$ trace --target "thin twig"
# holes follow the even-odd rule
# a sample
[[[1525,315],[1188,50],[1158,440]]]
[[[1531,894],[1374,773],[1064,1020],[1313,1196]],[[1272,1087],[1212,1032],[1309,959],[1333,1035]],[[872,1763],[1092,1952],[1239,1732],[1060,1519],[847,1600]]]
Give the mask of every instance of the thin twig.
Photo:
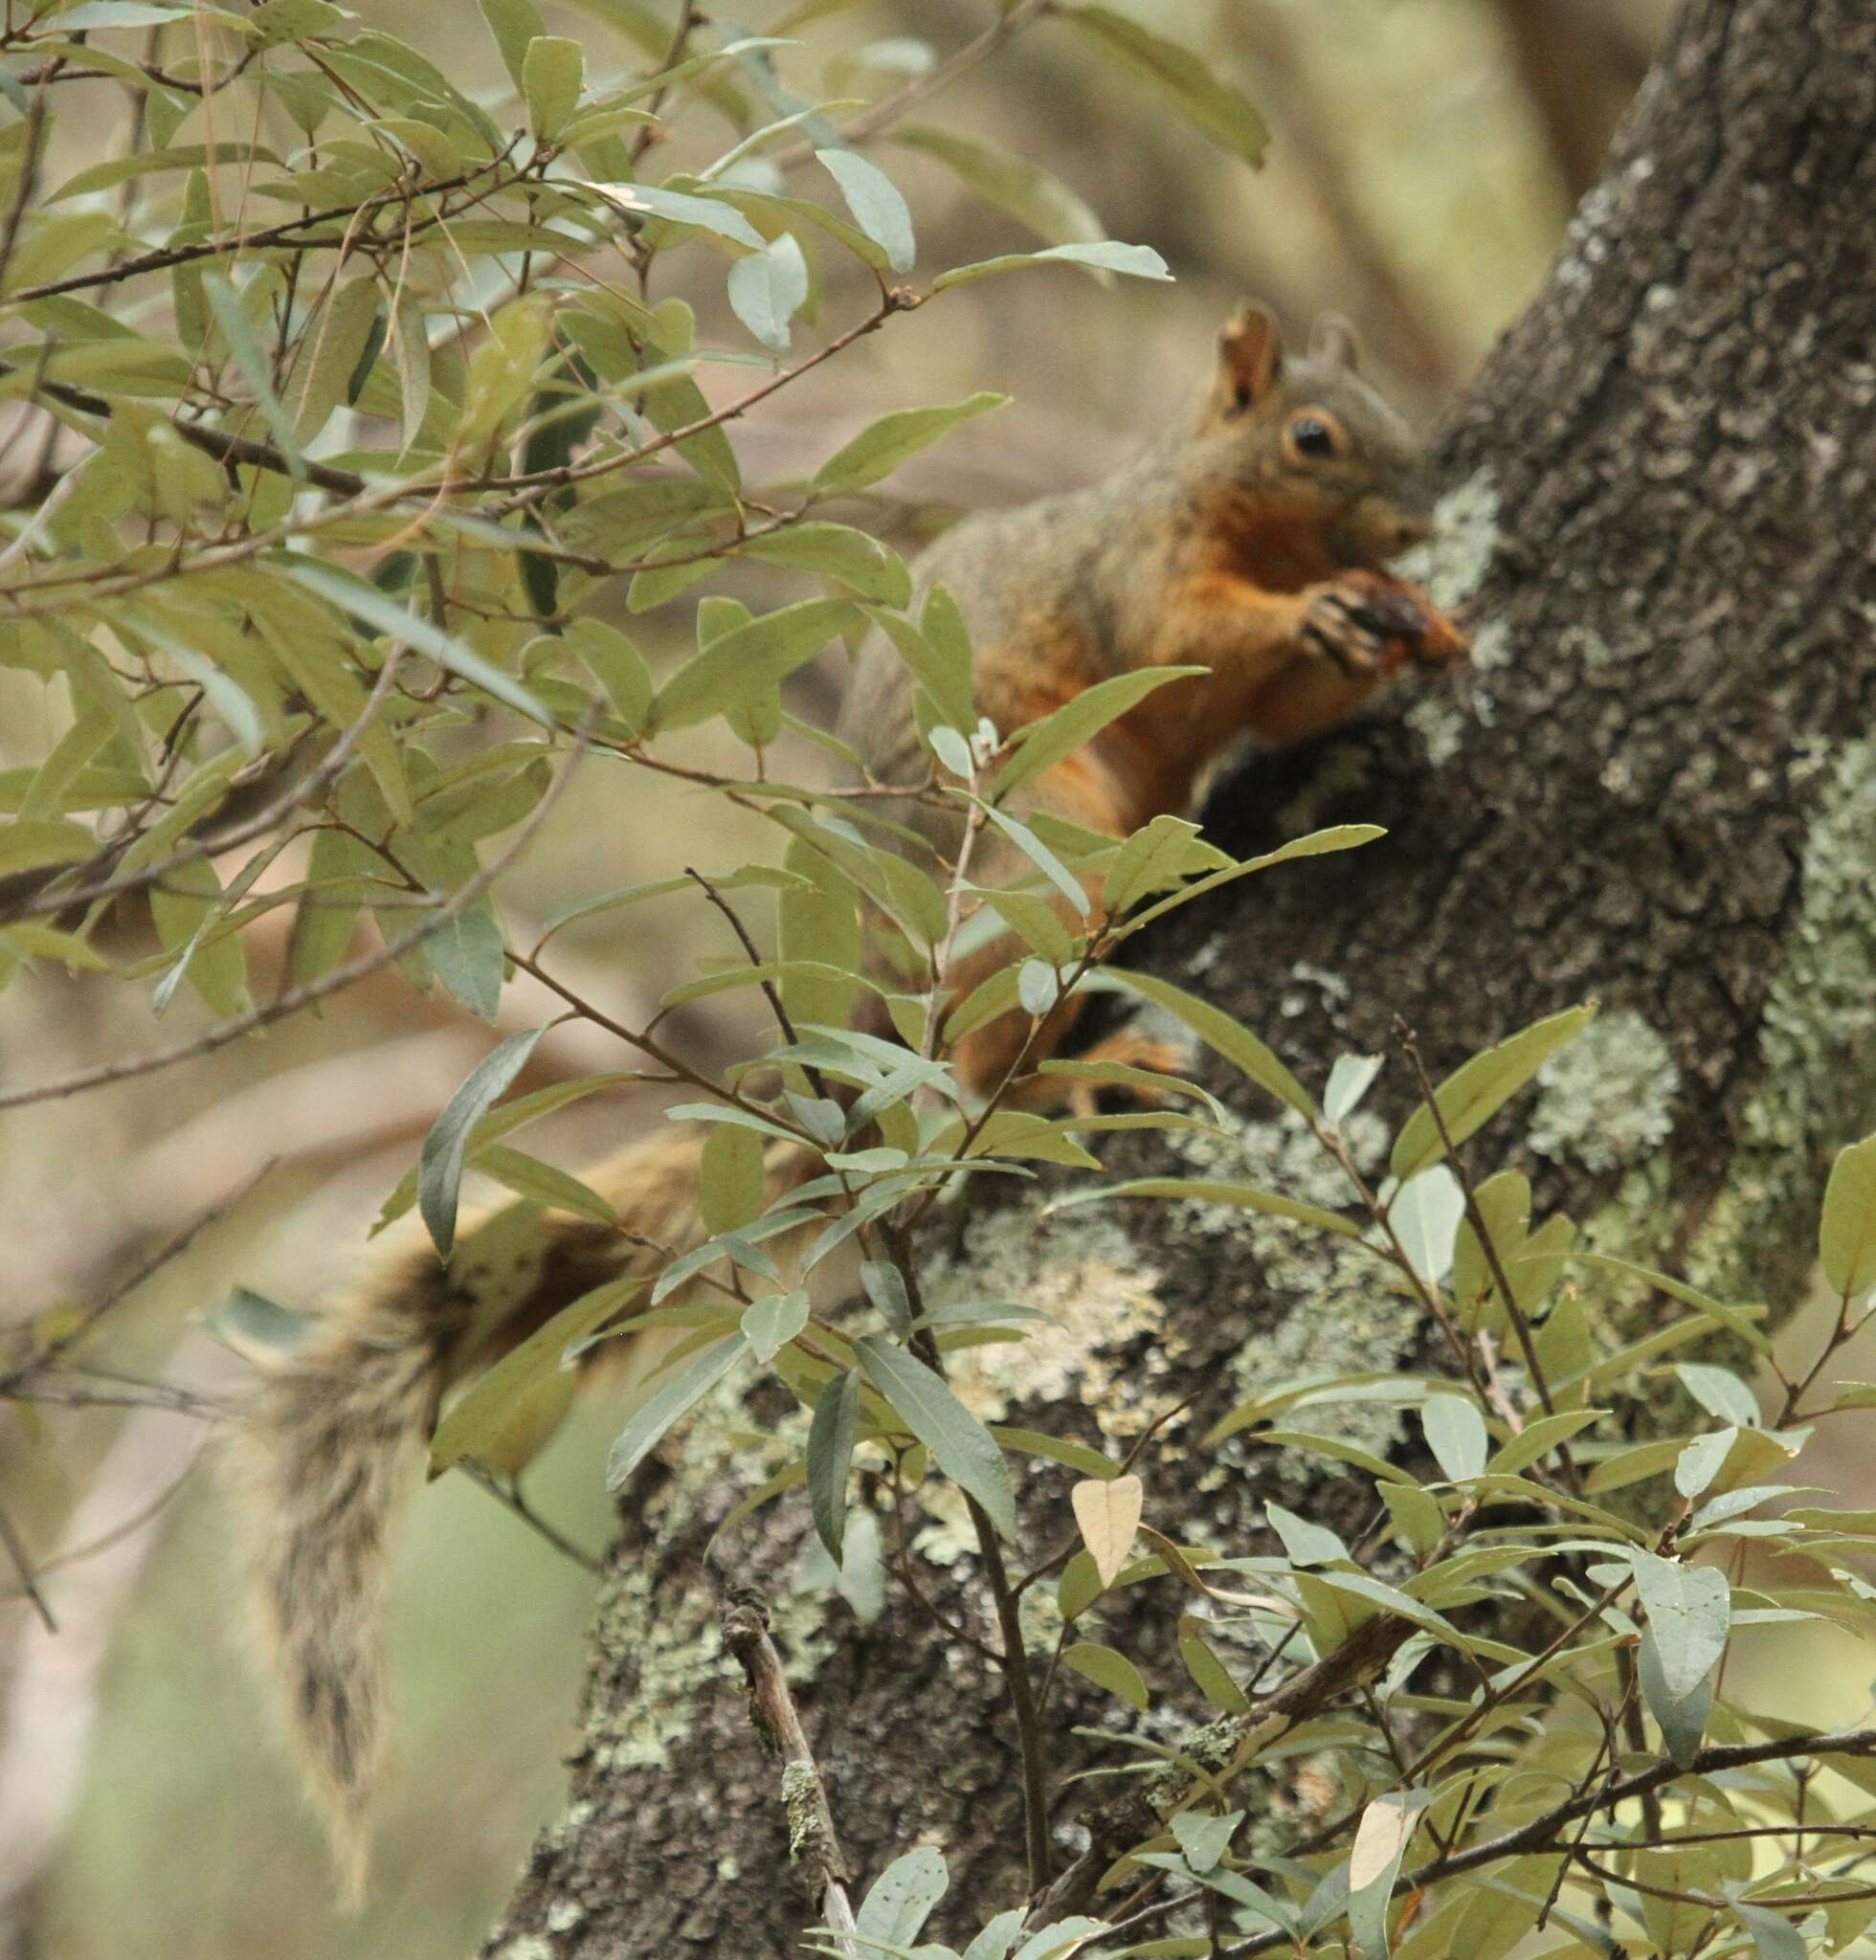
[[[502,1481],[482,1464],[466,1459],[460,1466],[468,1472],[473,1481],[517,1517],[552,1548],[594,1576],[604,1575],[604,1561],[583,1549],[534,1510],[525,1498],[518,1481]]]
[[[172,1046],[0,1096],[0,1110],[63,1097],[157,1071],[214,1051],[350,986],[402,958],[465,912],[525,851],[570,781],[578,765],[589,751],[584,737],[514,841],[496,859],[458,890],[419,925],[315,981],[285,991],[273,1000]]]

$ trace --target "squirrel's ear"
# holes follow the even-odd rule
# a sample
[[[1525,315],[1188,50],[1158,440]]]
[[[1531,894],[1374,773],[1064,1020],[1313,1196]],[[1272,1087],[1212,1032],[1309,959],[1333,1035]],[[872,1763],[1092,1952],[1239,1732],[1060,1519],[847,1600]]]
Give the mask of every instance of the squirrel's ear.
[[[1220,334],[1219,348],[1221,379],[1225,395],[1237,408],[1249,408],[1263,398],[1281,374],[1284,358],[1283,337],[1273,315],[1260,303],[1248,303],[1231,321]]]
[[[1353,371],[1358,368],[1359,348],[1354,329],[1350,322],[1341,314],[1327,312],[1318,317],[1311,330],[1308,347],[1310,358],[1326,366]]]

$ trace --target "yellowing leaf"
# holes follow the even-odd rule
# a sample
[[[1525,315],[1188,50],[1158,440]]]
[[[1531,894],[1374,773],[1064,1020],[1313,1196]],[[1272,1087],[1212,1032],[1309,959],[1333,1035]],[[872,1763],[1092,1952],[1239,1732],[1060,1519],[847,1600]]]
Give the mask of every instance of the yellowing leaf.
[[[1077,1483],[1071,1491],[1071,1503],[1083,1542],[1094,1560],[1103,1587],[1111,1586],[1131,1551],[1142,1514],[1144,1487],[1139,1477],[1130,1474],[1107,1480],[1087,1479]]]

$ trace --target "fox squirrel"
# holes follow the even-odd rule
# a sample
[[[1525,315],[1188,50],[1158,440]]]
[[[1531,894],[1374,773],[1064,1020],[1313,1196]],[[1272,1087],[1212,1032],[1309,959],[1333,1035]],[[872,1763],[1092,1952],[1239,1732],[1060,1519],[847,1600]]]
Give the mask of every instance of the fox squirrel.
[[[1115,836],[1190,805],[1201,771],[1245,734],[1285,745],[1342,724],[1407,661],[1446,662],[1464,656],[1463,636],[1419,592],[1378,568],[1426,533],[1426,502],[1406,424],[1357,373],[1352,332],[1336,317],[1319,321],[1304,357],[1288,359],[1271,314],[1250,305],[1221,332],[1215,380],[1196,409],[1110,479],[1086,490],[961,522],[923,557],[921,579],[949,588],[972,635],[977,702],[1000,732],[1022,727],[1113,673],[1187,662],[1212,671],[1159,690],[1027,788],[1027,802]],[[379,1260],[298,1349],[271,1367],[238,1444],[258,1618],[289,1689],[291,1728],[329,1818],[348,1893],[363,1884],[364,1811],[383,1745],[384,1673],[378,1630],[388,1569],[386,1535],[406,1451],[433,1426],[444,1390],[499,1356],[588,1289],[696,1243],[700,1140],[663,1132],[626,1150],[588,1175],[624,1220],[624,1234],[565,1213],[547,1213],[523,1269],[480,1251],[472,1226],[447,1267],[420,1241]],[[839,725],[876,786],[915,785],[929,770],[915,724],[915,681],[891,648],[876,642],[861,652]],[[967,1036],[956,1057],[961,1082],[981,1093],[1002,1080],[1029,1026],[1009,1014]],[[955,998],[1010,958],[1007,942],[960,963]],[[904,818],[934,843],[946,844],[946,814],[908,795]],[[768,1172],[772,1192],[815,1173],[779,1147]],[[1043,1034],[1051,1047],[1066,1035],[1073,1000]],[[1145,1058],[1123,1036],[1106,1051]]]

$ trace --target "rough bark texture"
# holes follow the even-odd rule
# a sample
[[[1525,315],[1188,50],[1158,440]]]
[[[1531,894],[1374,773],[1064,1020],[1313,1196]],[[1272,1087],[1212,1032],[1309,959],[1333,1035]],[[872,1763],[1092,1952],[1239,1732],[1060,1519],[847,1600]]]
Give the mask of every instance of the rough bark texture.
[[[1226,785],[1210,813],[1220,841],[1240,849],[1344,817],[1388,824],[1381,845],[1253,881],[1157,942],[1152,962],[1243,1015],[1315,1081],[1336,1052],[1385,1049],[1396,1013],[1417,1026],[1436,1072],[1540,1014],[1595,993],[1606,1004],[1597,1029],[1500,1130],[1488,1164],[1513,1154],[1602,1244],[1783,1302],[1803,1269],[1822,1168],[1841,1142],[1868,1128],[1876,1062],[1876,930],[1865,890],[1875,828],[1876,395],[1870,212],[1876,209],[1876,17],[1865,0],[1690,0],[1547,288],[1492,357],[1442,440],[1449,521],[1435,589],[1471,606],[1479,668],[1456,692],[1404,703],[1315,751],[1260,763]],[[787,1953],[809,1914],[790,1881],[776,1768],[762,1759],[719,1642],[704,1545],[712,1526],[772,1463],[695,1436],[625,1533],[602,1613],[570,1810],[542,1840],[489,1951],[509,1960]],[[973,1295],[1016,1287],[1066,1321],[979,1402],[1094,1441],[1122,1437],[1197,1388],[1193,1436],[1253,1379],[1419,1357],[1424,1334],[1405,1307],[1297,1227],[1183,1205],[1040,1222],[1024,1211],[972,1215],[953,1255]],[[774,1504],[727,1540],[731,1577],[769,1592],[850,1856],[867,1874],[927,1836],[946,1848],[954,1889],[927,1936],[949,1937],[1021,1896],[1021,1835],[1014,1742],[992,1671],[892,1593],[874,1625],[789,1591],[806,1506]],[[1359,1518],[1360,1491],[1245,1450],[1229,1477],[1197,1452],[1155,1459],[1152,1518],[1182,1536],[1252,1546],[1257,1502],[1272,1494],[1342,1526]],[[962,1534],[920,1515],[924,1588],[988,1633]],[[1309,1194],[1310,1159],[1294,1132],[1254,1108],[1242,1125],[1261,1178]],[[1065,1477],[1038,1465],[1022,1476],[1030,1548],[1061,1541]],[[1165,1740],[1204,1711],[1173,1694],[1145,1731]],[[1137,1607],[1105,1637],[1155,1652]],[[1395,1119],[1408,1101],[1397,1065],[1376,1108]],[[1166,1163],[1143,1146],[1110,1153],[1123,1170]],[[1088,1702],[1078,1718],[1121,1726],[1112,1702]],[[1356,1440],[1397,1445],[1385,1412]]]

